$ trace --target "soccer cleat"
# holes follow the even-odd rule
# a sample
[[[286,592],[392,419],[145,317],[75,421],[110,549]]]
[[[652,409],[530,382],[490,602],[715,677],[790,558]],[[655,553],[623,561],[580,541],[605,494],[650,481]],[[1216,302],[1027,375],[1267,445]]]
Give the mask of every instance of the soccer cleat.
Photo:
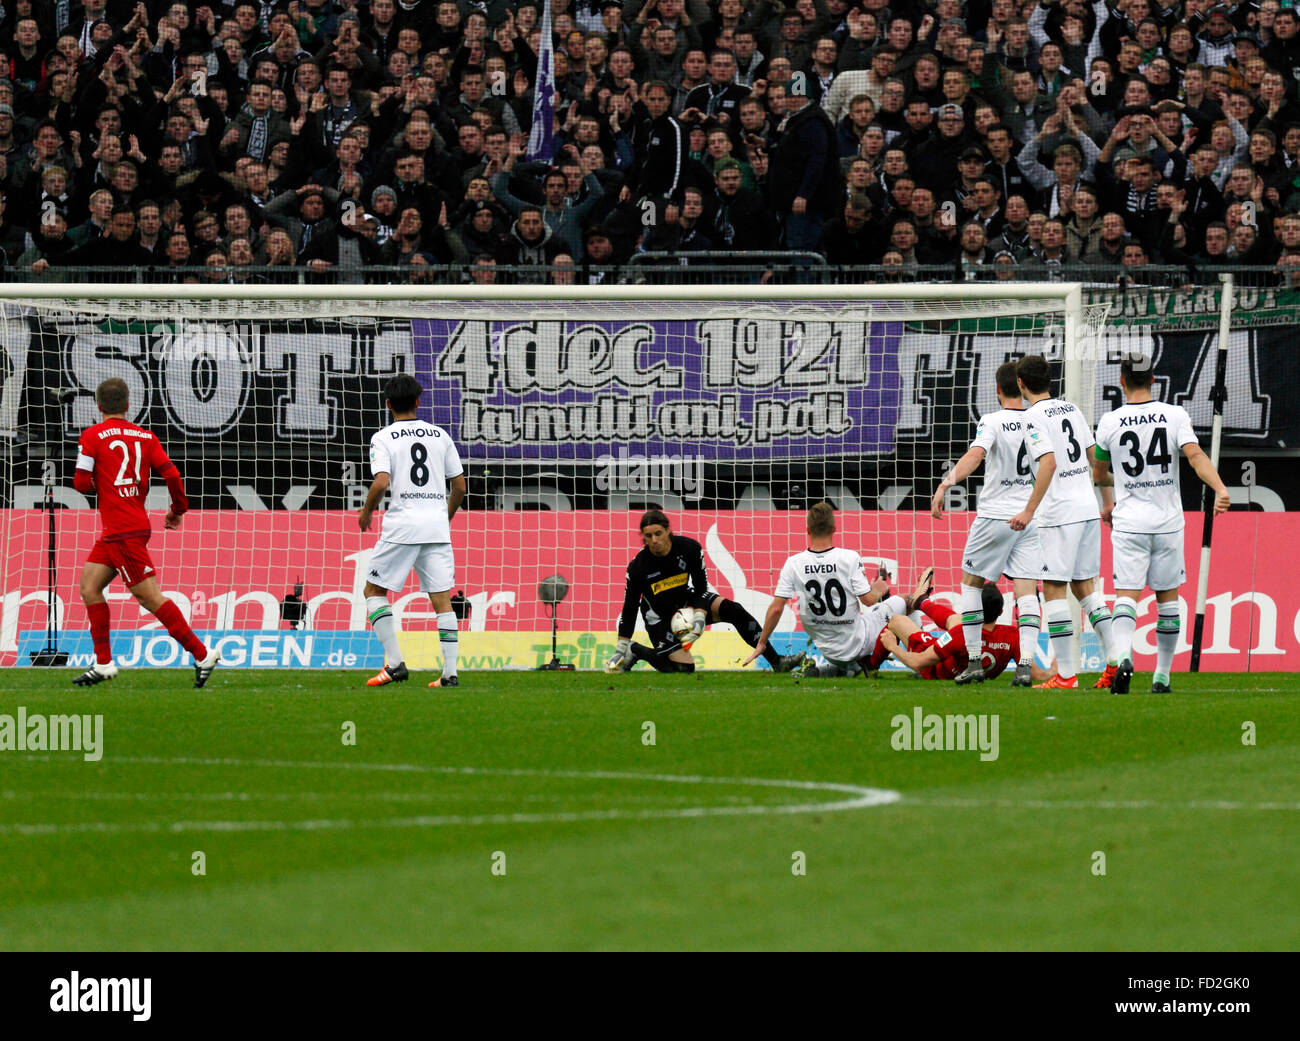
[[[451,676],[443,676],[427,685],[431,688],[459,687],[459,680],[456,674]]]
[[[1166,694],[1172,692],[1170,685],[1162,682],[1152,682],[1151,692],[1154,694]]]
[[[1077,676],[1072,676],[1067,679],[1062,677],[1059,673],[1055,673],[1051,678],[1043,683],[1033,685],[1035,689],[1078,689],[1078,681]]]
[[[790,673],[801,667],[807,656],[805,652],[798,652],[797,654],[781,656],[778,664],[773,671],[780,673]]]
[[[919,603],[927,598],[933,590],[934,566],[927,566],[922,572],[912,596],[905,599],[906,613],[910,614],[916,610]]]
[[[391,683],[402,682],[409,679],[409,672],[403,661],[395,666],[387,665],[374,676],[367,680],[367,685],[372,687],[386,685]]]
[[[982,683],[985,678],[983,667],[981,662],[976,661],[971,661],[961,673],[954,677],[955,681],[958,685],[965,685],[973,683]]]
[[[193,686],[196,690],[204,687],[214,671],[219,661],[219,655],[215,649],[211,649],[206,657],[200,662],[195,662],[195,678]]]
[[[1114,694],[1125,695],[1129,693],[1132,676],[1134,671],[1132,662],[1126,659],[1120,663],[1115,672],[1110,688]]]
[[[1011,684],[1012,687],[1032,687],[1032,664],[1025,662],[1017,662],[1015,675]]]
[[[1113,682],[1117,672],[1117,666],[1111,665],[1107,666],[1094,685],[1094,689],[1112,689]]]
[[[91,686],[115,678],[118,673],[118,668],[114,663],[110,662],[105,664],[94,664],[82,674],[73,679],[74,684],[80,686]]]

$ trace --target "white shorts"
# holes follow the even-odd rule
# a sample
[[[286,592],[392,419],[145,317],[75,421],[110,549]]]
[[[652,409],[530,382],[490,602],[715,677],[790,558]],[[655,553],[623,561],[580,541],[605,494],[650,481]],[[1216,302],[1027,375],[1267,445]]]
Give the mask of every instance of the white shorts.
[[[970,528],[962,559],[962,570],[968,573],[996,583],[1001,577],[1036,579],[1041,575],[1042,553],[1037,525],[1033,522],[1023,531],[1014,531],[1007,520],[977,517]]]
[[[1157,592],[1176,589],[1185,582],[1184,531],[1180,530],[1161,533],[1131,533],[1114,530],[1111,536],[1112,547],[1114,588],[1140,591],[1148,587]]]
[[[872,657],[881,634],[894,614],[902,612],[895,610],[895,605],[890,603],[891,598],[887,598],[878,603],[861,609],[862,618],[865,624],[861,644],[850,660],[835,659],[823,654],[827,661],[843,668],[857,663],[862,659]]]
[[[1094,580],[1100,573],[1101,522],[1099,518],[1052,527],[1039,527],[1039,534],[1043,559],[1038,572],[1040,579],[1060,582]]]
[[[455,568],[451,543],[395,543],[379,539],[371,556],[366,576],[369,582],[393,592],[401,592],[412,570],[416,570],[420,583],[420,590],[425,593],[450,591],[455,583]]]

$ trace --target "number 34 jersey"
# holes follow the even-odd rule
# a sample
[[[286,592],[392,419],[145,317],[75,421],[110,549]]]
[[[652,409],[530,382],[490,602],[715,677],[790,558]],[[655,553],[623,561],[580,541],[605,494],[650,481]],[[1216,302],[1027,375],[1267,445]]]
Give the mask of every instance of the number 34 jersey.
[[[463,469],[458,452],[449,435],[440,427],[419,419],[406,419],[396,421],[373,435],[370,444],[371,474],[388,473],[390,478],[390,503],[384,516],[380,540],[397,543],[447,543],[451,542],[447,503],[448,481],[463,474]]]
[[[1100,512],[1093,486],[1087,449],[1095,443],[1090,425],[1079,408],[1072,403],[1061,399],[1047,398],[1034,403],[1025,412],[1046,439],[1055,459],[1055,473],[1035,516],[1041,529],[1098,519]]]
[[[1184,522],[1179,473],[1178,458],[1184,446],[1198,443],[1189,415],[1182,407],[1157,401],[1124,405],[1102,417],[1097,427],[1097,458],[1110,460],[1115,482],[1115,506],[1112,517],[1115,530],[1133,533],[1160,533],[1182,530]]]
[[[859,555],[847,549],[835,547],[822,551],[805,550],[788,558],[782,569],[775,592],[778,597],[797,598],[799,614],[804,629],[824,657],[837,661],[853,661],[863,653],[867,629],[858,598],[870,591],[870,586],[865,577]]]

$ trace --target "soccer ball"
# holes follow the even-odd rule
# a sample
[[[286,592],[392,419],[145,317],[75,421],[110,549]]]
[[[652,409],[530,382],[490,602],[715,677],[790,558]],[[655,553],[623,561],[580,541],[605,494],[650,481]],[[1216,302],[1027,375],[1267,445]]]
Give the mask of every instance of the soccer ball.
[[[691,638],[695,617],[694,609],[685,608],[675,612],[670,621],[670,628],[673,636],[681,642],[684,648],[688,648],[692,642]]]

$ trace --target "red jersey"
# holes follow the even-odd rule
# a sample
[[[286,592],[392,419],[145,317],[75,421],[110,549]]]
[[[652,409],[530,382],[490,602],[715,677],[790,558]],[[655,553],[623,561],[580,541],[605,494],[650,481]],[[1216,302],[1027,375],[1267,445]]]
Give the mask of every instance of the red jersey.
[[[107,419],[86,429],[79,439],[74,486],[81,492],[95,491],[103,526],[102,539],[110,541],[150,535],[151,526],[145,507],[151,472],[157,472],[166,482],[171,493],[172,510],[178,515],[185,513],[188,506],[177,469],[154,434],[124,419]]]
[[[911,650],[918,652],[933,646],[940,657],[937,663],[921,671],[921,678],[951,680],[964,670],[969,662],[962,628],[959,623],[936,637],[924,632],[913,634]],[[1018,627],[998,624],[991,630],[984,630],[981,660],[986,676],[999,675],[1009,663],[1019,658]]]

